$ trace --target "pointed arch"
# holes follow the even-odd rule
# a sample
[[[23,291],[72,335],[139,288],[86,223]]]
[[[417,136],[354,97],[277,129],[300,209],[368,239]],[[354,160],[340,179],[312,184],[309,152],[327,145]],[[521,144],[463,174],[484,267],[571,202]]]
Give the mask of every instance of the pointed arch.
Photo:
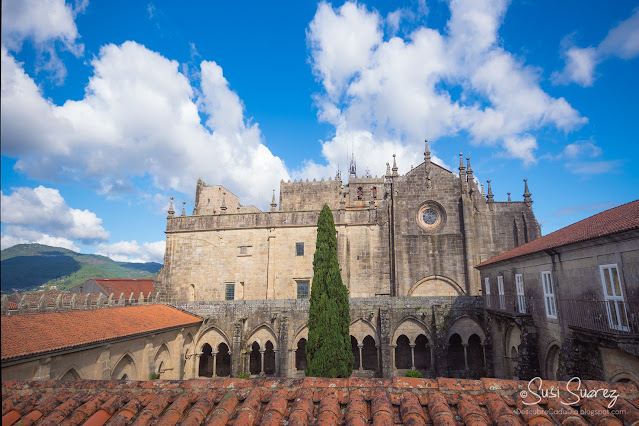
[[[417,337],[421,334],[424,334],[430,341],[432,336],[431,332],[430,327],[422,321],[419,320],[413,317],[406,317],[400,321],[394,332],[392,341],[395,343],[400,335],[405,335],[409,339],[409,343],[414,344]]]
[[[197,344],[195,348],[196,352],[201,351],[202,346],[205,344],[209,344],[213,348],[217,348],[220,343],[225,343],[231,349],[231,341],[223,330],[218,327],[213,325],[210,325],[205,328],[201,329],[196,336]]]
[[[476,320],[468,316],[462,316],[458,318],[448,327],[447,340],[454,334],[458,334],[461,338],[461,344],[468,344],[468,340],[472,334],[477,334],[482,344],[486,341],[486,335],[483,329]]]
[[[433,296],[457,296],[466,294],[463,288],[453,280],[447,277],[436,275],[432,275],[423,278],[415,283],[408,292],[408,297]]]
[[[74,364],[73,366],[69,367],[65,373],[60,376],[58,380],[61,381],[77,381],[82,380],[82,378],[77,370],[77,369]]]
[[[154,357],[154,371],[158,376],[158,378],[166,379],[167,378],[172,378],[173,368],[171,361],[172,360],[170,352],[167,343],[163,342],[158,349]]]
[[[359,318],[354,320],[350,324],[350,335],[355,337],[358,344],[363,344],[364,339],[369,336],[374,340],[376,347],[378,341],[377,334],[377,330],[371,322],[364,318]]]
[[[293,340],[293,347],[297,346],[297,345],[301,339],[303,339],[308,342],[308,328],[307,324],[304,324],[303,326],[299,328],[297,332],[295,334]]]
[[[133,356],[130,352],[126,352],[126,353],[122,355],[111,372],[111,378],[115,380],[119,380],[126,376],[126,379],[133,380],[138,380],[139,378],[137,373],[136,364]]]
[[[273,329],[268,324],[264,323],[255,328],[249,335],[246,345],[249,351],[255,341],[257,343],[261,350],[264,350],[267,342],[270,340],[274,347],[274,351],[278,349],[278,341],[277,336]]]

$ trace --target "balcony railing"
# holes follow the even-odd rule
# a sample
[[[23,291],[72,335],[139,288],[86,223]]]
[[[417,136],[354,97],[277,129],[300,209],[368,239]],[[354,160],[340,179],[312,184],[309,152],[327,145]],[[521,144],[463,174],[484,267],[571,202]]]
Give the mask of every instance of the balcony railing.
[[[514,316],[527,315],[531,315],[530,308],[525,298],[526,297],[515,295],[506,295],[492,294],[484,296],[484,307],[488,310]]]
[[[634,336],[639,335],[639,311],[636,306],[633,306],[623,301],[617,300],[600,301],[594,300],[561,300],[559,304],[559,315],[563,317],[569,327],[619,336]]]

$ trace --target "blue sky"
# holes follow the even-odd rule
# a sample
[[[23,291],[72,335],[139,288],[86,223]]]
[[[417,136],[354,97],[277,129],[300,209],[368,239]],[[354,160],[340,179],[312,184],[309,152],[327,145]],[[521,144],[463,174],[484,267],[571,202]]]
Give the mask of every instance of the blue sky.
[[[21,242],[41,242],[125,260],[162,262],[168,197],[186,201],[187,215],[192,212],[197,177],[210,184],[222,184],[238,195],[242,203],[266,209],[280,180],[328,177],[346,168],[347,151],[355,151],[359,173],[382,174],[395,152],[401,173],[420,163],[426,136],[437,162],[456,171],[460,151],[469,156],[476,176],[484,183],[489,178],[497,201],[522,199],[524,178],[528,179],[536,214],[544,234],[611,207],[637,199],[639,183],[637,168],[639,121],[639,2],[481,0],[336,3],[297,1],[275,7],[267,2],[105,2],[49,0],[6,0],[2,2],[2,88],[1,129],[2,249]]]

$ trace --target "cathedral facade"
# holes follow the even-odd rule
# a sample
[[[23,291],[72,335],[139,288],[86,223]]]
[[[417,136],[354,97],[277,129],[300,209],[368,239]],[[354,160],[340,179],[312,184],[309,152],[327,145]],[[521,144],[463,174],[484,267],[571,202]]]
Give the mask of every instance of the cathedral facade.
[[[489,183],[485,194],[476,181],[469,161],[460,156],[459,173],[454,173],[432,162],[426,141],[423,163],[400,176],[394,157],[383,177],[358,177],[353,163],[346,183],[339,178],[317,181],[281,182],[278,204],[274,192],[270,212],[239,204],[239,198],[221,186],[210,186],[198,179],[193,215],[175,215],[172,203],[167,220],[165,261],[154,286],[157,297],[207,319],[196,337],[197,360],[192,367],[194,376],[251,374],[273,374],[291,376],[303,374],[308,299],[312,283],[317,218],[323,205],[327,203],[334,215],[338,241],[338,254],[343,280],[350,292],[353,348],[358,374],[388,377],[413,368],[428,376],[472,377],[487,374],[492,368],[485,355],[491,339],[486,336],[479,272],[473,266],[542,235],[532,210],[531,195],[525,182],[523,201],[496,202]],[[218,367],[221,350],[225,365]]]

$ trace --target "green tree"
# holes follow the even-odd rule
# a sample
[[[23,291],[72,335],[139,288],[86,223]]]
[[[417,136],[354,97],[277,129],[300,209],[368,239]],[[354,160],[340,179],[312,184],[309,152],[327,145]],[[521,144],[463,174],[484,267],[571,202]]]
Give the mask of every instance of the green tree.
[[[354,360],[351,348],[350,335],[350,314],[348,290],[342,281],[337,255],[337,241],[333,215],[326,203],[319,215],[318,222],[316,249],[313,262],[313,270],[314,274],[311,289],[308,328],[308,339],[306,347],[307,361],[306,376],[313,377],[351,377]]]

